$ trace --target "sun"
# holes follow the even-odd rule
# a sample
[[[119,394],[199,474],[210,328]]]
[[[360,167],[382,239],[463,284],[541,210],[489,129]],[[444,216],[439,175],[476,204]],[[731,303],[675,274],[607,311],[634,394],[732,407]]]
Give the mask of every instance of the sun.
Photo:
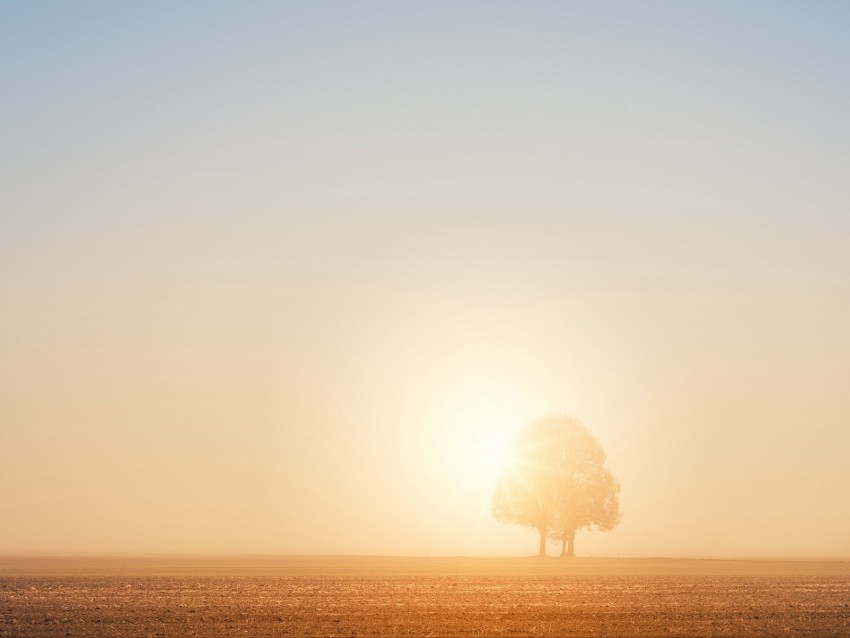
[[[493,489],[511,460],[512,441],[522,423],[512,406],[502,403],[475,401],[471,400],[456,407],[445,423],[441,446],[442,470],[452,478],[452,483],[462,490],[489,493]]]
[[[510,458],[510,442],[506,440],[486,424],[477,424],[468,430],[459,446],[459,450],[465,460],[467,480],[472,481],[478,480],[483,482],[487,485],[495,485],[507,466]]]

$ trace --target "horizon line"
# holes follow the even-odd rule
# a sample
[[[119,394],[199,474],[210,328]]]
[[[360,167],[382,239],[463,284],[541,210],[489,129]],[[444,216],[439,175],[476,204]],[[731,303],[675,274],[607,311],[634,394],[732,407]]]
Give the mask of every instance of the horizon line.
[[[120,559],[167,560],[171,559],[224,560],[240,559],[267,560],[298,559],[405,559],[506,560],[556,558],[564,558],[556,553],[541,557],[536,554],[504,555],[431,554],[321,553],[209,552],[103,552],[81,551],[15,551],[9,552],[0,550],[0,559]],[[850,555],[746,555],[742,554],[726,555],[603,555],[590,554],[573,556],[570,560],[663,560],[724,561],[744,561],[767,562],[783,561],[794,562],[850,562]]]

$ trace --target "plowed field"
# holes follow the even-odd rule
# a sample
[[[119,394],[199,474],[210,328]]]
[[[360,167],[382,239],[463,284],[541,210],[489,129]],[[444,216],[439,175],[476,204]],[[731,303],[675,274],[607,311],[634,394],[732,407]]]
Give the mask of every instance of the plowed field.
[[[726,561],[642,561],[587,559],[574,561],[519,559],[340,559],[255,559],[248,561],[48,561],[0,560],[0,635],[19,638],[65,636],[396,636],[537,636],[850,636],[850,566],[846,563],[769,563]]]

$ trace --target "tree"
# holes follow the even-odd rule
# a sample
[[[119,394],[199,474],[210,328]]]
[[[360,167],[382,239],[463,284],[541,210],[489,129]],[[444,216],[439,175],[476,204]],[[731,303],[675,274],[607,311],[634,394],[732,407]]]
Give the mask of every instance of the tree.
[[[539,555],[545,557],[547,537],[562,542],[562,556],[573,556],[575,533],[579,529],[595,527],[600,530],[611,530],[619,521],[619,485],[609,469],[605,466],[606,456],[600,445],[580,421],[568,417],[552,416],[535,421],[522,430],[513,445],[513,459],[498,483],[493,496],[493,514],[497,520],[531,527],[540,534]]]

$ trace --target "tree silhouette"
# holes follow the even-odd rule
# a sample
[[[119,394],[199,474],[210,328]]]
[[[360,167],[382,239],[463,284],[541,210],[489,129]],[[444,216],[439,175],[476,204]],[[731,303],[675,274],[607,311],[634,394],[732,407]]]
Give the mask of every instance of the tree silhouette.
[[[576,419],[554,416],[535,421],[522,430],[513,445],[513,459],[497,485],[493,498],[493,514],[498,521],[529,526],[540,534],[539,556],[545,556],[547,538],[562,541],[562,556],[573,556],[575,533],[578,529],[594,527],[600,530],[611,530],[619,521],[619,485],[605,464],[606,456],[600,445],[583,424]]]

